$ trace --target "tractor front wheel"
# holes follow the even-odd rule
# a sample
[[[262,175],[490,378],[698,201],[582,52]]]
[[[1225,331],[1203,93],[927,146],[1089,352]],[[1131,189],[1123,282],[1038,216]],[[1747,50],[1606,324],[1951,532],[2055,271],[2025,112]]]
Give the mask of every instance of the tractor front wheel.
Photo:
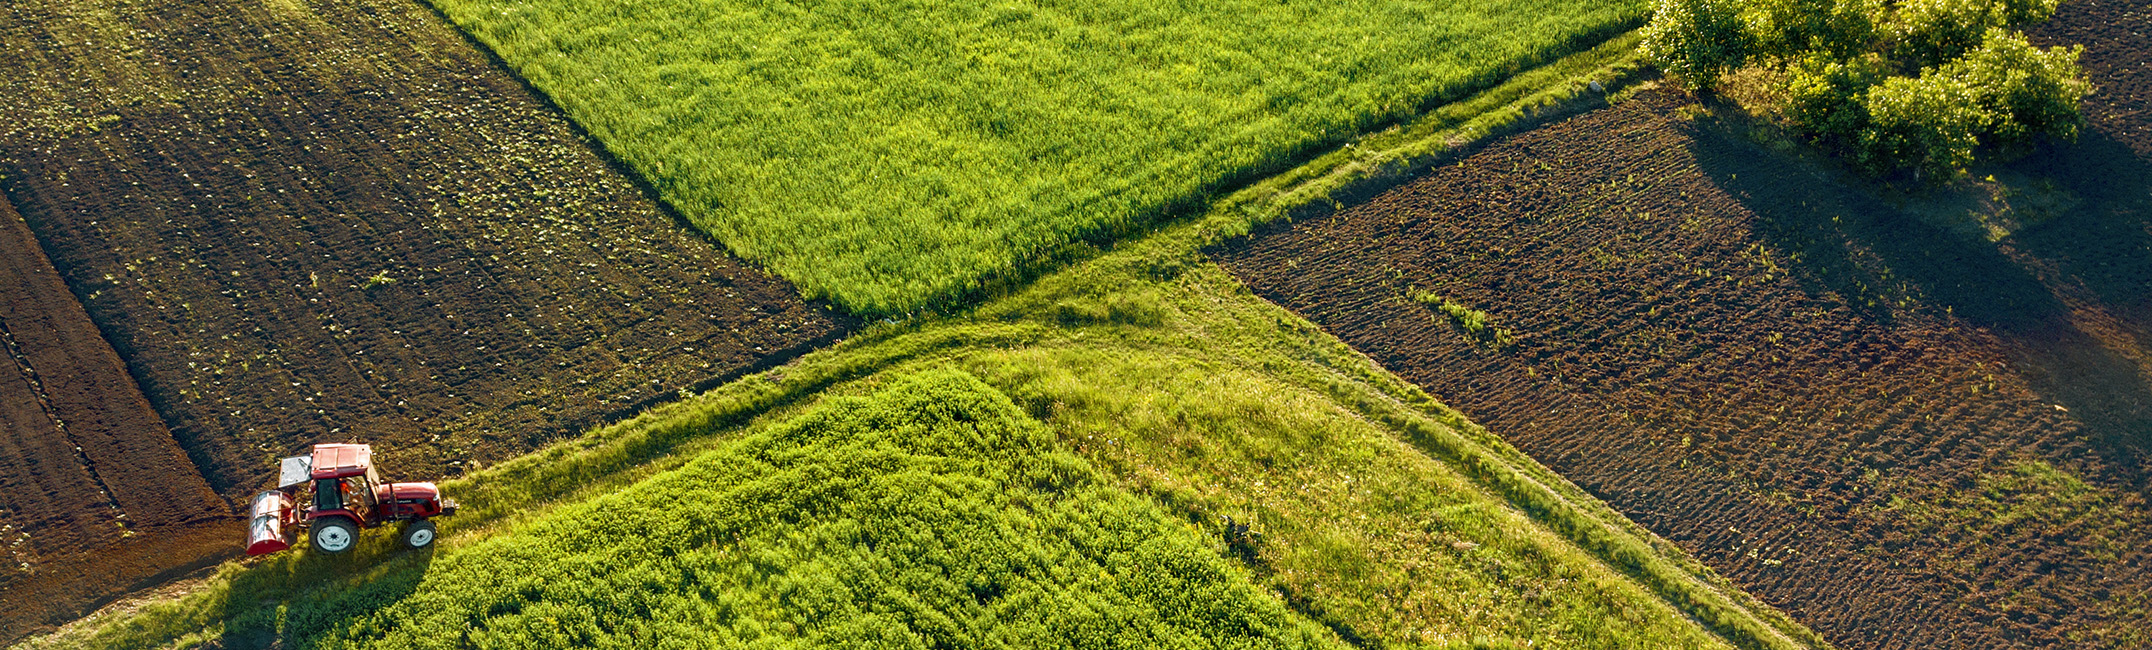
[[[310,534],[312,546],[315,550],[326,553],[343,553],[354,547],[359,530],[355,522],[340,516],[314,520]]]
[[[403,539],[408,546],[414,549],[422,549],[431,545],[436,537],[435,525],[429,520],[419,519],[406,524],[403,533]]]

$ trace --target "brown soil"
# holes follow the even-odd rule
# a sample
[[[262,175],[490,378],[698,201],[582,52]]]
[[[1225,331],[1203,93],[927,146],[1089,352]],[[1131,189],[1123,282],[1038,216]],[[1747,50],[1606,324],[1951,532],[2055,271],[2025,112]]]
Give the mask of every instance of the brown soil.
[[[18,469],[63,500],[7,513],[38,540],[48,531],[100,531],[111,507],[83,488],[122,464],[149,468],[168,511],[201,512],[199,501],[173,498],[172,486],[203,482],[232,503],[265,486],[275,459],[321,441],[370,441],[390,479],[431,480],[497,460],[830,340],[846,328],[845,320],[801,299],[789,285],[737,261],[654,203],[554,110],[422,5],[408,1],[31,0],[0,5],[0,107],[0,185],[189,459],[146,461],[125,447],[85,477],[80,460],[46,436]],[[104,599],[133,582],[99,573],[124,562],[80,564],[82,582],[37,589],[15,583],[0,585],[0,641],[85,611],[75,603],[50,604],[42,594],[68,592]],[[118,385],[59,389],[47,382],[53,403],[119,404]],[[92,333],[22,347],[32,360],[96,340]],[[132,520],[161,512],[116,489],[111,498]]]
[[[2078,144],[2039,151],[1952,190],[1916,193],[1869,185],[1772,138],[1744,119],[1701,117],[1691,99],[1660,91],[1496,143],[1357,206],[1268,228],[1215,253],[1258,293],[1311,319],[1845,648],[2147,647],[2152,644],[2152,508],[2146,468],[2152,442],[2152,157],[2147,155],[2143,4],[2065,3],[2054,32],[2087,38],[2086,70],[2105,92],[2087,105],[2092,125]],[[1482,311],[1505,335],[1472,335],[1432,306],[1408,298],[1421,291]]]
[[[2139,158],[2152,158],[2152,68],[2152,10],[2144,0],[2071,0],[2063,5],[2053,20],[2028,29],[2028,35],[2040,46],[2083,44],[2087,48],[2080,62],[2087,76],[2096,85],[2096,94],[2085,103],[2085,114],[2096,132],[2133,150]]]
[[[0,550],[0,586],[13,606],[18,596],[79,609],[96,596],[71,588],[89,563],[102,581],[137,582],[187,565],[203,557],[190,543],[212,528],[223,548],[231,545],[233,522],[223,501],[205,483],[39,247],[28,227],[5,201],[0,201]]]

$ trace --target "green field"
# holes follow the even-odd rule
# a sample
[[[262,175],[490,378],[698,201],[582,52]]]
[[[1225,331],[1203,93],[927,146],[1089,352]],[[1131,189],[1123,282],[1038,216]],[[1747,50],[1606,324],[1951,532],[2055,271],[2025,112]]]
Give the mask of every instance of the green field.
[[[1477,90],[1640,23],[1648,3],[1509,0],[1212,0],[1204,2],[810,2],[772,4],[737,0],[433,0],[447,15],[489,46],[654,186],[667,201],[738,254],[776,271],[809,295],[858,313],[897,314],[938,306],[1022,279],[1070,252],[1071,243],[1116,240],[1177,211],[1200,211],[1214,194],[1283,170],[1309,155]]]
[[[1083,460],[1055,448],[1053,436],[999,393],[961,372],[931,371],[899,379],[870,398],[841,398],[622,491],[550,513],[519,532],[467,547],[436,561],[413,592],[380,610],[322,627],[321,648],[525,647],[674,648],[804,644],[822,647],[953,648],[1339,648],[1322,627],[1297,618],[1157,506],[1110,486]]]

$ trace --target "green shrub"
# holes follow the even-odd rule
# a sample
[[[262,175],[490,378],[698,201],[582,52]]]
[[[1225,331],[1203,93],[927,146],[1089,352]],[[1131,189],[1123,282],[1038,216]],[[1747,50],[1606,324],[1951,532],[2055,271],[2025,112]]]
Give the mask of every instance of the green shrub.
[[[1813,52],[1820,52],[1836,58],[1851,58],[1869,49],[1878,32],[1876,17],[1882,14],[1881,0],[1756,0],[1749,4],[1747,20],[1754,35],[1753,54],[1795,58]]]
[[[2060,0],[2001,0],[1999,5],[2006,25],[2013,26],[2022,26],[2048,21],[2059,7]]]
[[[1981,45],[1989,30],[2002,27],[2017,27],[2050,19],[2060,0],[1905,0],[1891,17],[1888,30],[1893,52],[1916,66],[1931,66],[1951,61]]]
[[[1819,143],[1845,151],[1863,168],[1881,174],[1909,168],[1931,181],[1955,177],[1983,146],[2020,146],[2042,135],[2074,139],[2080,122],[2079,103],[2090,90],[2076,66],[2082,48],[2037,49],[2010,28],[2051,18],[2059,0],[1903,0],[1887,11],[1877,0],[1753,0],[1743,11],[1753,35],[1744,37],[1753,56],[1767,57],[1784,66],[1783,114],[1790,123]]]
[[[1838,104],[1841,92],[1855,87],[1866,72],[1849,71],[1854,66],[1804,63],[1796,77],[1789,114],[1819,134],[1844,134],[1849,127],[1858,130],[1856,152],[1864,165],[1878,172],[1910,167],[1933,179],[1949,178],[1972,161],[1975,147],[2023,145],[2040,136],[2074,139],[2081,120],[2079,104],[2090,88],[2080,77],[2076,63],[2082,47],[2041,49],[2031,46],[2020,34],[1996,27],[1986,31],[1980,46],[1948,64],[1927,69],[1917,78],[1892,78],[1867,91],[1858,110]]]
[[[1745,64],[1751,52],[1752,38],[1739,14],[1740,5],[1730,0],[1659,0],[1649,23],[1644,29],[1643,49],[1662,69],[1678,78],[1689,88],[1708,92],[1717,86],[1721,77]]]
[[[1986,116],[1982,134],[1984,145],[2022,145],[2041,135],[2074,140],[2081,120],[2080,102],[2091,86],[2079,77],[2077,62],[2083,47],[2039,49],[2029,44],[2022,35],[2002,29],[1990,29],[1980,47],[1944,67],[1939,73],[1959,78],[1979,92],[1979,107]]]
[[[1917,78],[1893,77],[1870,89],[1862,102],[1868,122],[1855,141],[1857,162],[1878,173],[1909,167],[1928,179],[1938,180],[1953,177],[1971,162],[1986,116],[1978,106],[1979,93],[1961,78],[1940,74],[1925,74]]]
[[[1844,144],[1857,140],[1861,131],[1869,126],[1869,118],[1864,101],[1869,90],[1887,77],[1887,62],[1871,53],[1842,61],[1819,54],[1810,54],[1788,65],[1786,114],[1796,125],[1810,134],[1831,143]]]

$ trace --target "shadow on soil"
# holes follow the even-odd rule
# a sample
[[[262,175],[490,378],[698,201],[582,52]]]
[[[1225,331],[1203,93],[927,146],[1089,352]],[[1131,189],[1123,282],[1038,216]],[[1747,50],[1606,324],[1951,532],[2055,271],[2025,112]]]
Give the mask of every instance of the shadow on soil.
[[[2152,359],[2152,263],[2152,164],[2104,133],[2089,128],[2074,145],[2045,145],[2021,158],[1976,172],[2004,177],[1993,196],[1972,197],[1979,191],[1874,189],[1838,170],[1773,154],[1739,132],[1749,127],[1702,119],[1695,130],[1695,153],[1704,172],[1758,216],[1757,234],[1786,255],[1811,293],[1835,292],[1854,310],[1887,326],[1916,311],[1933,310],[1989,331],[2011,348],[2012,364],[2043,399],[2064,407],[2087,427],[2087,440],[2116,467],[2137,467],[2152,450],[2152,386],[2144,379]],[[2009,187],[2037,187],[2051,199],[2009,214],[2008,229],[1993,232],[1981,223],[1938,221],[1936,214],[1997,213],[2010,200]],[[2098,314],[2105,338],[2087,330],[2086,313]]]
[[[2077,205],[2040,225],[2017,233],[2006,242],[2052,268],[2059,281],[2079,286],[2109,318],[2122,324],[2116,340],[2100,341],[2072,327],[2049,339],[2021,338],[2034,362],[2050,370],[2046,377],[2032,377],[2035,387],[2069,409],[2109,443],[2126,444],[2141,456],[2152,452],[2152,391],[2145,379],[2152,350],[2152,161],[2139,157],[2131,148],[2101,132],[2089,129],[2075,146],[2046,148],[2010,165],[2016,172],[2047,177],[2077,199]],[[2133,347],[2137,362],[2112,353],[2115,346]]]

